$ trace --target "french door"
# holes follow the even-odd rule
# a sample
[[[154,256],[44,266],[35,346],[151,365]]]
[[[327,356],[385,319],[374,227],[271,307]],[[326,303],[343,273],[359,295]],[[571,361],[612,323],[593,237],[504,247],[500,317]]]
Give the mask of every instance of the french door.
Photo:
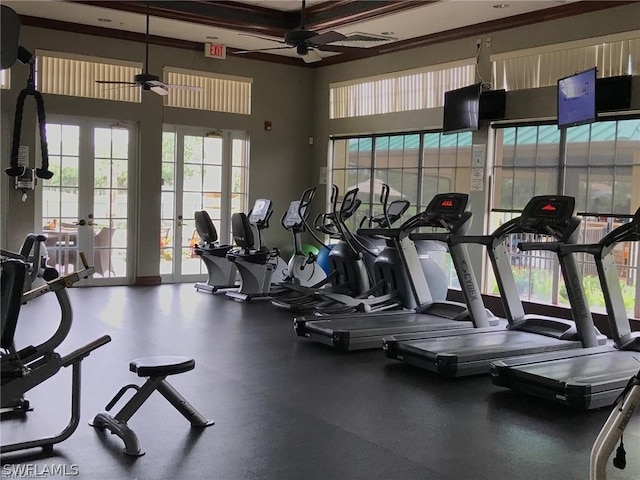
[[[224,130],[215,132],[185,127],[165,126],[163,134],[161,231],[160,272],[164,281],[187,282],[201,280],[206,269],[193,249],[199,238],[195,227],[194,214],[196,210],[206,210],[211,218],[221,243],[229,242],[231,237],[230,218],[232,213],[245,211],[247,202],[248,154],[249,140],[246,132]]]
[[[129,192],[133,190],[135,172],[136,130],[134,124],[118,123],[86,118],[67,118],[48,116],[47,127],[47,138],[50,168],[54,175],[50,180],[43,180],[36,199],[36,229],[44,232],[47,236],[47,249],[50,259],[49,264],[55,266],[63,275],[82,268],[81,251],[89,264],[95,268],[95,274],[84,283],[91,285],[114,285],[131,283],[133,276],[133,227],[135,214]]]

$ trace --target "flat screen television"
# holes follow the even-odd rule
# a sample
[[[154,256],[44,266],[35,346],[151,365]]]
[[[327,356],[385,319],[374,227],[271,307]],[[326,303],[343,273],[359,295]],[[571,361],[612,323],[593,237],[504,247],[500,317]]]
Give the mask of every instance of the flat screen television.
[[[596,109],[598,113],[616,111],[629,109],[631,105],[632,79],[632,75],[620,75],[622,76],[605,77],[596,79]]]
[[[450,134],[478,130],[479,126],[479,109],[481,90],[481,84],[479,83],[458,89],[445,92],[443,126],[443,133]]]
[[[503,89],[499,90],[483,90],[480,97],[479,112],[479,121],[488,120],[496,120],[505,118],[506,108],[506,91]]]
[[[597,115],[596,110],[596,67],[592,68],[558,80],[557,93],[557,108],[558,128],[562,128],[584,124],[595,121]]]

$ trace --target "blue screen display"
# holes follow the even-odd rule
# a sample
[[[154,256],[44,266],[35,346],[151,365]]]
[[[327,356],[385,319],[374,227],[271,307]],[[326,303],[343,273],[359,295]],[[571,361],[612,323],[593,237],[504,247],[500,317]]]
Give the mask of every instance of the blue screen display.
[[[562,79],[558,80],[557,98],[558,104],[558,127],[561,128],[593,122],[596,118],[596,67],[590,69]]]

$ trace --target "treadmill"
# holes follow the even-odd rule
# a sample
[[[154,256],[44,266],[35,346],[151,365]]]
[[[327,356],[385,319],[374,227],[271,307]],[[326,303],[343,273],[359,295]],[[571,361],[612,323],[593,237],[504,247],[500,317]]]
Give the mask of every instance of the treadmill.
[[[613,345],[522,357],[497,361],[491,366],[491,375],[494,384],[543,398],[559,402],[574,408],[585,410],[609,406],[614,403],[640,365],[640,332],[632,332],[629,319],[625,308],[617,270],[614,264],[613,249],[622,242],[640,242],[640,209],[638,209],[630,222],[621,225],[602,238],[597,244],[561,246],[561,251],[566,254],[585,253],[593,255],[604,296]]]
[[[451,332],[434,332],[430,334],[395,335],[384,339],[383,348],[386,356],[446,376],[453,377],[489,373],[491,362],[514,356],[585,347],[593,347],[606,343],[606,338],[595,330],[581,283],[576,261],[572,255],[560,256],[559,259],[575,321],[525,313],[517,288],[505,245],[514,234],[533,234],[547,237],[561,243],[575,243],[579,232],[580,219],[573,216],[576,201],[572,196],[535,196],[525,207],[520,217],[515,218],[499,227],[490,235],[451,238],[451,243],[473,243],[485,245],[495,274],[508,324],[506,328],[489,330],[485,328],[458,330]]]
[[[424,332],[479,327],[490,328],[499,324],[498,319],[485,309],[465,245],[461,244],[450,247],[450,251],[459,278],[465,278],[461,286],[467,305],[454,302],[433,300],[414,243],[410,238],[410,234],[421,227],[432,227],[444,229],[446,233],[421,234],[421,239],[445,242],[453,235],[466,233],[470,226],[471,212],[467,211],[468,195],[460,193],[437,194],[424,211],[411,218],[398,228],[372,229],[360,229],[358,234],[384,238],[393,245],[398,258],[393,270],[387,261],[382,268],[375,266],[376,276],[392,283],[392,287],[399,291],[407,289],[418,307],[411,311],[394,311],[313,317],[299,317],[294,320],[294,329],[297,335],[328,345],[339,351],[380,348],[384,337],[396,334]]]

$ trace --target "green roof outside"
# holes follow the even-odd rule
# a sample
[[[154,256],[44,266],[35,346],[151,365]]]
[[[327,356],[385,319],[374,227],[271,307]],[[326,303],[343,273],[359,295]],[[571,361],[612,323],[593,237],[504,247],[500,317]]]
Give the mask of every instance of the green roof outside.
[[[420,135],[424,135],[424,148],[434,148],[463,147],[472,145],[472,132],[445,135],[437,132],[435,133],[394,135],[356,138],[349,139],[349,152],[356,152],[371,151],[374,137],[377,150],[388,150],[419,149]],[[567,130],[567,142],[610,142],[616,140],[640,140],[640,119],[631,119],[615,121],[604,121],[572,127]],[[503,129],[503,145],[512,145],[516,144],[516,131],[518,145],[533,144],[558,144],[560,140],[560,131],[556,125],[542,125],[538,126],[531,126],[509,127]]]
[[[630,119],[617,121],[604,121],[572,127],[567,130],[567,142],[611,142],[617,140],[640,140],[640,119]],[[560,140],[560,131],[556,125],[542,125],[540,126],[510,127],[504,129],[503,144],[513,146],[516,142],[516,130],[517,132],[517,143],[521,145],[526,144],[557,144]]]
[[[424,148],[439,148],[472,146],[472,132],[465,132],[465,133],[445,135],[441,133],[411,134],[380,136],[374,137],[376,142],[376,148],[379,150],[405,150],[418,149],[420,144],[420,136],[424,134]],[[371,151],[373,142],[373,137],[356,138],[349,139],[349,152],[356,152]]]

